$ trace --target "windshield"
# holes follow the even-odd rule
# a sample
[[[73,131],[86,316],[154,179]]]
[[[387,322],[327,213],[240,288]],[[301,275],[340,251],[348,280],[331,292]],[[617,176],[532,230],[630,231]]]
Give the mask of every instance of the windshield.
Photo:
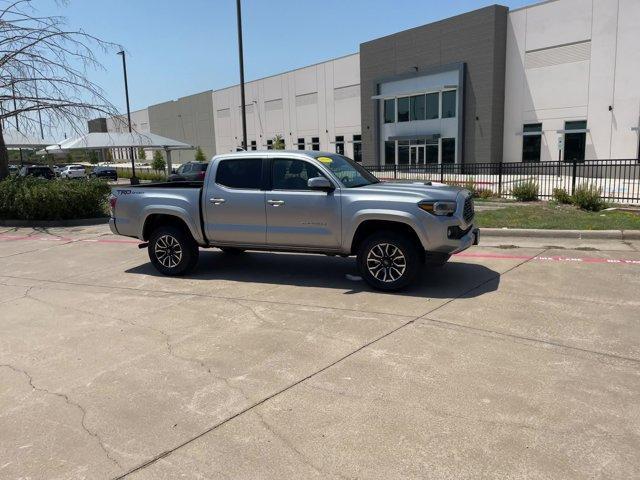
[[[352,160],[344,156],[336,154],[321,154],[315,157],[315,158],[336,175],[344,187],[349,188],[353,188],[379,183],[379,180],[360,165]]]

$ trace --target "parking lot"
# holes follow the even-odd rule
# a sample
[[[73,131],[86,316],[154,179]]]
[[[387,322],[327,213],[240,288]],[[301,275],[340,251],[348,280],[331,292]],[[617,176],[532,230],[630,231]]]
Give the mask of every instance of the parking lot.
[[[187,278],[159,277],[135,240],[110,235],[106,226],[41,230],[0,228],[0,479],[37,479],[302,478],[394,479],[398,478],[623,479],[640,478],[640,242],[483,239],[481,245],[459,255],[442,269],[426,271],[419,285],[400,294],[383,294],[345,276],[355,273],[355,260],[312,255],[261,253],[230,255],[216,250],[202,251],[198,270]]]

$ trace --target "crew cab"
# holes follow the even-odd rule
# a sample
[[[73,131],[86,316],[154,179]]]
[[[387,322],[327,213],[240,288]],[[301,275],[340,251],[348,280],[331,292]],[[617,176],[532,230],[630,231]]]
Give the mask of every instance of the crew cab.
[[[470,192],[458,187],[420,183],[383,183],[357,163],[342,155],[316,151],[280,151],[238,152],[216,156],[210,161],[203,182],[170,182],[113,188],[110,203],[111,210],[110,227],[113,233],[140,239],[156,269],[165,275],[180,275],[191,271],[197,264],[200,248],[215,247],[229,253],[256,250],[303,252],[347,256],[356,255],[358,268],[363,279],[374,288],[390,291],[398,290],[410,284],[425,263],[444,264],[452,254],[465,250],[478,241],[479,231],[474,226],[474,206]]]

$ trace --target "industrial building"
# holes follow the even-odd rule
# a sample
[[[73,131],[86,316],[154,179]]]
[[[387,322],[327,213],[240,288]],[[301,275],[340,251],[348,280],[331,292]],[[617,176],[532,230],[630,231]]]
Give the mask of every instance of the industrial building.
[[[362,43],[357,53],[245,83],[248,150],[272,149],[276,138],[283,139],[286,149],[313,149],[339,152],[367,164],[401,164],[519,162],[621,159],[638,158],[640,111],[640,0],[551,0],[514,10],[495,5]],[[236,85],[158,104],[131,114],[134,129],[156,133],[202,147],[207,156],[242,149],[240,87]],[[123,125],[110,119],[106,123],[94,122],[92,127],[116,131]],[[193,158],[193,152],[182,152],[173,160],[178,163]]]

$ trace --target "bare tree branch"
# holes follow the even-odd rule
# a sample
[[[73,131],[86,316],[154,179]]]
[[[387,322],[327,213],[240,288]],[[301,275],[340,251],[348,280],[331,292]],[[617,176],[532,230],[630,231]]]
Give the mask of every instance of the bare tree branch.
[[[21,132],[30,133],[39,131],[41,117],[42,125],[50,131],[60,128],[69,128],[78,132],[84,131],[88,119],[98,114],[119,118],[117,110],[107,98],[103,90],[89,78],[90,71],[104,70],[94,52],[119,51],[122,47],[114,43],[104,41],[80,29],[69,28],[63,16],[39,16],[29,0],[0,0],[0,180],[8,175],[8,157],[3,132],[19,123]]]

